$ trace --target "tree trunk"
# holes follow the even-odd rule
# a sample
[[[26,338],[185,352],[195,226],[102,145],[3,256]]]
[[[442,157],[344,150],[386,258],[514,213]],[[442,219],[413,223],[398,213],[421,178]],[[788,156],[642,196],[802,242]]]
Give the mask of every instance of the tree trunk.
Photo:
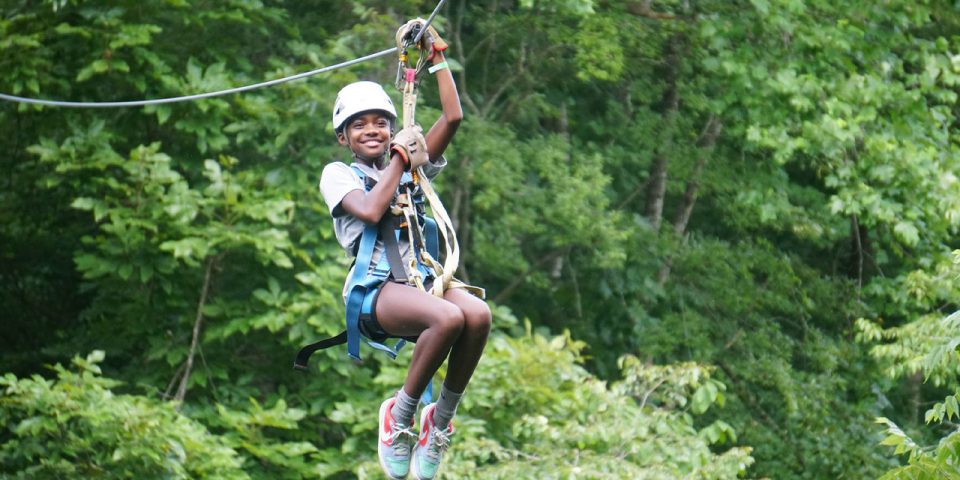
[[[466,0],[460,2],[453,31],[453,41],[454,51],[458,57],[460,64],[466,66],[467,62],[464,43],[461,39],[461,35],[466,7]],[[470,95],[467,87],[468,84],[466,68],[459,72],[458,78],[459,94],[463,100],[465,105],[472,114],[479,115],[480,109]]]
[[[472,182],[470,172],[471,157],[465,156],[461,161],[461,166],[463,173],[463,179],[454,191],[454,208],[450,219],[454,222],[454,228],[457,234],[458,243],[460,248],[460,263],[456,274],[466,283],[470,284],[470,277],[468,268],[469,258],[469,248],[471,236],[471,225],[470,221],[471,213]]]
[[[193,327],[191,343],[187,359],[184,365],[178,388],[173,401],[177,404],[177,410],[179,410],[185,397],[186,392],[199,343],[199,337],[202,329],[203,317],[202,311],[207,301],[211,283],[212,272],[216,267],[219,262],[219,256],[214,256],[207,261],[202,289],[201,290],[196,312],[195,322]]]
[[[662,96],[663,124],[658,146],[651,166],[647,189],[646,216],[655,231],[659,231],[662,220],[663,208],[667,182],[668,158],[672,146],[675,121],[679,105],[679,95],[677,81],[680,37],[675,35],[667,44],[666,49],[664,74],[667,87]]]
[[[921,387],[924,380],[922,372],[918,371],[906,377],[910,401],[909,407],[911,415],[910,417],[912,422],[919,425],[923,420],[923,416]]]
[[[687,232],[690,217],[695,205],[703,171],[714,149],[718,137],[722,128],[721,122],[715,115],[711,115],[698,140],[698,144],[700,148],[700,154],[692,172],[688,179],[682,205],[678,210],[672,226],[678,238],[684,238]],[[657,279],[659,285],[665,285],[669,278],[672,267],[673,257],[669,256],[664,262],[658,272]]]
[[[857,215],[852,215],[850,219],[851,253],[848,265],[848,273],[850,277],[856,279],[858,300],[859,298],[864,281],[864,260],[869,251],[868,232],[865,226],[860,223]]]
[[[634,2],[627,3],[626,7],[629,12],[634,15],[657,20],[673,20],[677,18],[676,15],[654,11],[651,6],[652,0],[643,0]]]
[[[678,211],[673,223],[674,229],[679,237],[685,235],[688,225],[697,197],[703,170],[711,156],[722,127],[720,120],[715,116],[711,115],[698,143],[700,148],[700,154],[689,179],[688,179],[682,205]]]

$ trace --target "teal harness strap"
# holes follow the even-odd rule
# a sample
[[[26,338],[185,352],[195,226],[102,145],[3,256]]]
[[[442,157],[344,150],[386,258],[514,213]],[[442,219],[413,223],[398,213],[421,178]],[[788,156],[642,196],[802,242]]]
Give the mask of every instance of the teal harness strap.
[[[356,360],[360,360],[360,337],[359,320],[365,298],[383,283],[386,279],[386,274],[380,277],[375,269],[374,274],[367,276],[377,238],[377,225],[367,225],[362,233],[361,240],[348,290],[346,301],[346,323],[348,356]]]
[[[429,217],[424,217],[423,227],[425,246],[428,253],[436,259],[439,259],[439,240],[438,227],[436,221]]]

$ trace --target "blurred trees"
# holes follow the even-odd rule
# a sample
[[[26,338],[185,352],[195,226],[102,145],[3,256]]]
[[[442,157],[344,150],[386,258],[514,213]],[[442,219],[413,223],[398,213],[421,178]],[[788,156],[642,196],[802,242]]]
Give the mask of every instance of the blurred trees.
[[[908,429],[917,445],[934,442],[944,432],[923,426],[923,406],[953,393],[957,342],[939,337],[960,298],[954,260],[960,204],[956,148],[957,10],[946,2],[648,1],[449,1],[438,18],[467,117],[448,154],[452,164],[437,183],[465,250],[460,275],[488,288],[500,324],[467,401],[450,472],[513,478],[557,464],[557,475],[726,478],[745,470],[747,476],[779,478],[875,478],[898,463],[881,446],[879,416]],[[318,354],[307,377],[289,370],[297,346],[340,330],[343,314],[339,293],[348,263],[337,246],[316,184],[323,165],[343,156],[329,132],[329,109],[338,87],[357,78],[392,83],[394,63],[386,59],[275,87],[222,98],[136,109],[62,109],[1,104],[0,305],[4,313],[0,370],[5,372],[3,448],[22,435],[16,426],[45,408],[15,391],[38,391],[44,367],[104,349],[103,377],[90,373],[82,383],[61,367],[54,387],[80,382],[82,390],[157,409],[174,438],[210,428],[220,465],[240,463],[251,478],[375,475],[371,419],[377,402],[399,384],[403,367],[371,355],[355,366],[338,350]],[[400,21],[432,10],[426,2],[154,2],[8,1],[0,9],[0,92],[46,98],[95,101],[153,98],[218,90],[298,73],[387,48]],[[430,78],[423,81],[418,121],[429,125],[439,112]],[[197,472],[173,457],[169,472]],[[949,396],[940,413],[927,419],[951,419]],[[937,372],[924,384],[923,361]]]

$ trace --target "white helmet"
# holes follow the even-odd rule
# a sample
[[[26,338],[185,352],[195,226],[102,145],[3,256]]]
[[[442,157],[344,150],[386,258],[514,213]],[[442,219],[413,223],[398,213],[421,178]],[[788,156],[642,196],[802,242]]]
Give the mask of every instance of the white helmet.
[[[397,114],[393,102],[381,86],[375,82],[367,81],[359,81],[343,87],[338,94],[333,110],[332,120],[334,131],[338,132],[349,118],[359,113],[367,111],[379,111],[387,114],[392,122],[396,121]]]

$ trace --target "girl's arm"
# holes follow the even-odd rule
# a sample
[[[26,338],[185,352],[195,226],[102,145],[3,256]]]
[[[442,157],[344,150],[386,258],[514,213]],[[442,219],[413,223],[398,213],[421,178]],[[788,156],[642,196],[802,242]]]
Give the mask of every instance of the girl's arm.
[[[440,158],[456,132],[463,117],[463,113],[453,77],[449,68],[444,68],[435,73],[437,79],[442,109],[442,114],[425,136],[430,161],[434,161]],[[442,51],[436,51],[432,61],[434,65],[442,63],[445,59]]]
[[[377,184],[368,192],[361,190],[354,190],[347,194],[341,201],[341,207],[348,213],[358,218],[365,223],[370,225],[378,223],[389,206],[397,189],[403,171],[404,165],[398,154],[394,153],[387,168],[381,171],[381,177]]]

